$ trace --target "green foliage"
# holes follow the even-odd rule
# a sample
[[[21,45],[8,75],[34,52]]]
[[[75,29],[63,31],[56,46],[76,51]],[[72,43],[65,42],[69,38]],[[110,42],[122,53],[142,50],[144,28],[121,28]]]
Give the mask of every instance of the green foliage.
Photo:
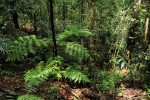
[[[59,90],[59,87],[55,85],[52,86],[48,88],[48,93],[51,93],[56,90]]]
[[[34,35],[29,35],[31,36],[23,36],[23,37],[21,36],[19,37],[15,40],[14,40],[9,49],[7,61],[10,61],[19,60],[25,57],[27,57],[28,54],[31,53],[35,54],[36,53],[36,49],[37,47],[41,47],[42,46],[47,47],[49,42],[49,39],[46,38],[42,39],[36,39],[38,38]]]
[[[60,45],[64,47],[65,47],[65,53],[69,54],[71,56],[75,57],[75,58],[79,60],[77,61],[82,61],[84,59],[88,59],[90,57],[88,49],[86,48],[82,45],[77,42],[74,42],[82,38],[91,36],[93,34],[87,30],[83,30],[76,28],[78,27],[74,27],[69,30],[71,31],[66,31],[62,33],[57,35],[57,41],[58,45]]]
[[[58,43],[66,41],[71,41],[76,40],[81,37],[87,37],[92,35],[92,33],[85,29],[86,30],[81,30],[75,27],[74,26],[71,30],[70,28],[70,31],[66,31],[62,33],[57,35],[57,39]]]
[[[88,48],[82,47],[84,46],[74,42],[67,42],[66,45],[65,52],[70,55],[77,58],[80,62],[81,61],[84,59],[88,59],[90,57],[89,52],[87,49]]]
[[[36,68],[29,70],[25,73],[25,78],[24,76],[25,81],[27,84],[28,91],[29,89],[30,91],[29,87],[30,88],[34,87],[33,88],[32,90],[31,88],[31,93],[32,91],[36,91],[36,89],[34,89],[35,86],[39,86],[39,84],[40,84],[46,80],[47,80],[49,76],[53,76],[53,78],[58,79],[58,80],[63,78],[61,77],[64,77],[71,80],[72,81],[80,83],[81,82],[86,83],[84,82],[89,82],[89,80],[86,74],[85,75],[82,71],[75,69],[70,69],[69,67],[65,70],[61,69],[62,63],[62,58],[60,57],[57,57],[53,58],[55,59],[51,58],[46,62],[47,63],[41,62],[36,66]]]
[[[0,68],[0,74],[1,76],[4,75],[12,76],[13,74],[13,72],[6,70],[4,70]]]
[[[54,76],[54,78],[59,79],[63,78],[62,77],[61,70],[60,71],[60,66],[62,63],[61,59],[58,57],[52,60],[52,57],[49,61],[45,62],[47,63],[41,62],[36,66],[36,68],[29,70],[25,73],[25,77],[24,78],[26,82],[30,87],[37,86],[44,81],[48,79],[49,76]]]
[[[150,45],[149,43],[148,48],[145,56],[145,60],[150,60]]]
[[[124,58],[118,55],[117,60],[117,64],[119,65],[121,69],[123,68],[128,64]]]
[[[148,97],[150,100],[150,88],[147,89]]]
[[[98,86],[99,88],[102,92],[106,92],[110,90],[114,90],[115,88],[116,83],[120,82],[122,79],[122,77],[118,74],[114,72],[102,71],[101,70],[98,74],[98,79],[100,82]]]
[[[4,54],[8,53],[8,51],[10,44],[10,39],[0,35],[0,54],[6,55]]]
[[[59,90],[59,87],[55,85],[52,86],[48,88],[48,92],[50,95],[49,99],[51,100],[55,100],[53,99],[58,95],[54,92]]]
[[[22,95],[18,96],[17,100],[44,100],[44,99],[38,96],[37,96],[30,94],[24,94],[26,95]]]
[[[149,83],[144,83],[144,87],[147,92],[146,98],[147,97],[149,100],[150,98],[150,83],[148,82]]]
[[[90,81],[87,75],[83,72],[74,68],[72,68],[68,67],[64,74],[63,74],[65,78],[69,79],[70,80],[75,82],[73,83],[78,83],[76,82],[80,83],[82,82],[85,83],[90,82]]]
[[[141,72],[137,70],[137,66],[134,67],[132,66],[129,68],[131,76],[130,77],[131,79],[129,80],[137,80],[142,78],[143,77],[144,78],[142,74],[140,73]],[[141,79],[141,81],[142,81],[142,80]]]

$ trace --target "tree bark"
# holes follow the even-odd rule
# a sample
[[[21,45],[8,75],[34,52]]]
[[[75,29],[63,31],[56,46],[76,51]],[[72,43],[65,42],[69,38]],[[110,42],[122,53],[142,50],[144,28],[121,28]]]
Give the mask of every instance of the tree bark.
[[[66,1],[63,0],[63,7],[62,11],[63,9],[62,13],[62,17],[64,18],[62,18],[63,22],[63,27],[65,30],[65,22],[67,15],[67,6]]]
[[[66,4],[64,0],[63,1],[63,16],[62,14],[63,18],[63,21],[65,21],[66,15],[65,16],[66,12]]]
[[[91,3],[90,14],[90,30],[91,32],[94,28],[95,21],[94,16],[93,3]]]
[[[94,28],[95,21],[94,16],[93,3],[92,1],[91,3],[90,14],[89,18],[90,16],[90,31],[92,32]],[[91,36],[89,40],[90,44],[89,42],[90,52],[90,54],[92,54],[94,47],[93,40],[93,36]]]
[[[19,28],[18,17],[19,19],[18,14],[16,11],[12,13],[12,19],[16,29],[18,29]]]
[[[11,12],[11,16],[13,23],[15,27],[15,29],[18,29],[19,27],[18,18],[19,18],[18,14],[16,10],[14,10],[16,2],[16,0],[13,0],[9,2],[10,4],[11,9],[15,11]]]
[[[136,37],[136,31],[139,25],[136,21],[130,28],[129,31],[129,35],[127,43],[127,51],[126,49],[127,53],[126,51],[127,55],[127,59],[129,64],[130,64],[131,56],[133,49],[135,45],[136,39],[135,41]],[[141,2],[141,0],[134,0],[134,3],[136,7],[140,8]],[[139,20],[138,16],[138,12],[137,11],[133,13],[132,16],[134,19]]]
[[[54,15],[53,10],[53,0],[49,0],[49,11],[50,9],[49,13],[50,11],[49,16],[50,25],[51,29],[50,27],[52,34],[53,46],[53,50],[54,56],[57,56],[57,48],[56,39],[54,25],[54,19],[53,15],[54,17],[53,13]]]
[[[33,17],[34,23],[34,33],[36,36],[37,32],[37,18],[35,13]]]
[[[80,23],[82,27],[83,24],[83,19],[84,7],[84,1],[82,0],[80,2],[81,6],[80,4]]]

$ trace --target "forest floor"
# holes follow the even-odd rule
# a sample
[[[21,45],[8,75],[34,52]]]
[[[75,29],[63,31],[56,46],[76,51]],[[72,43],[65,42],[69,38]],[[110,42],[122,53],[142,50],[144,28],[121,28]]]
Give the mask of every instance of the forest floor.
[[[146,92],[144,90],[140,89],[130,88],[126,88],[120,87],[120,89],[121,91],[117,93],[115,97],[112,97],[110,94],[110,97],[99,97],[102,99],[96,98],[92,98],[84,94],[83,91],[84,91],[89,88],[76,87],[73,87],[70,85],[66,83],[58,81],[49,82],[47,81],[40,85],[40,87],[36,93],[35,94],[39,96],[41,96],[46,100],[80,100],[148,100],[150,99],[146,99]],[[16,73],[10,76],[0,76],[0,96],[4,96],[2,92],[14,93],[12,92],[16,93],[17,96],[23,94],[27,93],[25,92],[27,91],[23,90],[25,86],[25,83],[23,79],[23,75],[20,73]],[[54,86],[54,85],[59,87],[59,90],[54,90],[51,94],[47,92],[49,88],[49,87]],[[1,100],[10,100],[8,99],[0,99]],[[75,96],[78,99],[74,99]],[[52,96],[53,94],[53,98]]]

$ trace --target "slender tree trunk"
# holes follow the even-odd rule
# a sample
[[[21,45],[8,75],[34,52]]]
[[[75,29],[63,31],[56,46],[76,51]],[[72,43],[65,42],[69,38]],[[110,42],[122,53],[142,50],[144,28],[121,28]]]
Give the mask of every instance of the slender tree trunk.
[[[93,3],[91,3],[90,14],[90,31],[92,32],[94,28],[95,21],[94,16]],[[90,53],[92,54],[94,48],[93,41],[93,36],[91,36],[89,40],[90,41],[89,45],[90,49]]]
[[[136,35],[136,31],[138,27],[138,23],[134,23],[130,28],[129,31],[129,35],[127,45],[127,58],[129,65],[130,63],[131,56],[132,52],[133,47],[134,48],[136,40],[135,41]],[[134,3],[137,8],[140,9],[141,1],[142,0],[134,0]],[[138,20],[138,12],[134,12],[132,15],[133,18],[137,20]]]
[[[50,11],[49,15],[49,19],[51,28],[50,27],[52,34],[53,46],[53,50],[54,56],[57,56],[57,48],[56,39],[54,25],[54,19],[53,15],[54,17],[53,13],[54,15],[53,10],[53,0],[49,0],[49,11],[50,9],[49,13]]]
[[[18,14],[16,10],[14,10],[11,14],[12,20],[16,30],[17,29],[19,28],[18,18],[19,18]],[[15,8],[16,0],[12,0],[11,2],[10,0],[10,5],[11,9],[14,9]]]
[[[33,17],[35,18],[33,18],[34,20],[34,33],[36,36],[37,32],[37,18],[35,13]]]
[[[81,0],[80,3],[81,4],[80,7],[80,21],[81,27],[83,25],[83,21],[84,9],[84,0]]]
[[[88,7],[89,9],[89,5],[88,0],[85,0],[86,7],[85,8],[86,16],[85,14],[86,18],[85,17],[86,21],[87,22],[88,22],[88,18],[90,17],[88,17],[89,15],[88,11],[89,13]],[[88,25],[87,23],[87,27],[88,29]]]
[[[16,11],[12,13],[12,20],[14,24],[16,29],[18,29],[19,28],[18,17],[19,19],[18,14]]]
[[[66,6],[65,8],[66,4],[64,0],[63,1],[63,12],[62,17],[63,15],[63,21],[65,21],[66,15],[65,16],[66,12]]]
[[[94,13],[93,6],[93,2],[91,1],[90,5],[90,9],[89,22],[90,20],[89,27],[90,31],[92,32],[94,28],[94,22],[95,24],[94,19]],[[91,36],[90,35],[88,44],[90,55],[93,55],[94,47],[93,36]],[[88,62],[87,60],[88,72],[91,73],[91,76],[93,72],[92,69],[93,71],[92,67],[89,66],[89,65],[90,59]],[[87,8],[88,6],[88,0],[87,2]]]
[[[146,18],[145,28],[144,39],[145,44],[147,44],[148,37],[147,39],[148,36],[148,32],[149,24],[149,18]]]
[[[62,17],[63,23],[63,27],[65,30],[65,26],[66,14],[66,1],[63,0],[63,7],[62,11],[63,10],[62,15],[63,19]]]
[[[93,3],[91,3],[90,14],[90,31],[92,31],[94,27],[95,21],[94,16]]]
[[[149,35],[150,31],[150,20],[149,15],[147,15],[146,21],[145,26],[144,40],[144,45],[143,52],[146,52],[147,51],[150,44],[150,33]],[[147,7],[149,6],[150,2],[149,0],[146,0],[144,3]],[[148,14],[150,13],[150,9],[148,8],[147,10],[147,14]]]

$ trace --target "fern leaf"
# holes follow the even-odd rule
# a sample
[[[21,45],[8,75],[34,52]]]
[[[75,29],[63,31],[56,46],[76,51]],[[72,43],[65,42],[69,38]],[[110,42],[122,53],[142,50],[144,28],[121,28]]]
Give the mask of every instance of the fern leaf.
[[[33,43],[31,38],[28,43],[28,48],[29,52],[33,53],[34,55],[35,51],[33,47]]]
[[[10,45],[11,42],[9,38],[7,38],[2,35],[2,37],[0,34],[0,53],[4,54],[4,56],[7,52],[8,54],[8,50],[10,49],[8,49]]]
[[[65,78],[70,79],[70,80],[75,82],[76,83],[77,82],[79,83],[84,82],[82,83],[90,82],[90,81],[87,75],[85,74],[81,71],[74,69],[70,69],[68,70],[63,74]]]
[[[89,52],[86,48],[79,44],[74,42],[67,42],[66,45],[65,52],[71,56],[73,56],[77,58],[79,60],[81,60],[89,58]]]
[[[31,35],[30,38],[32,39],[36,39],[36,36],[35,35]]]
[[[37,39],[35,35],[30,35],[32,36],[25,36],[21,37],[21,36],[12,43],[9,49],[7,61],[10,60],[14,61],[15,60],[20,60],[20,59],[25,57],[30,53],[31,53],[35,54],[36,48],[36,47],[43,46],[43,47],[47,46],[49,42],[48,42],[44,39]]]
[[[40,62],[36,67],[37,68],[29,70],[25,73],[25,77],[24,78],[27,84],[31,86],[31,87],[36,86],[37,86],[42,82],[46,80],[47,80],[48,77],[53,75],[55,78],[60,79],[62,78],[62,76],[59,64],[60,64],[61,61],[56,60],[52,60],[50,61],[45,64],[44,62]]]
[[[74,28],[70,29],[70,31],[66,31],[62,33],[57,35],[57,41],[60,42],[65,41],[72,40],[76,37],[87,37],[92,35],[92,33],[85,29],[84,30],[80,30],[77,28]]]
[[[26,49],[26,46],[28,45],[28,41],[24,41],[22,44],[22,45],[20,46],[19,47],[22,49],[22,52],[23,52],[23,56],[27,57],[28,54],[28,49]],[[21,47],[21,46],[23,46]]]
[[[79,36],[86,37],[91,36],[93,34],[91,32],[85,29],[86,30],[80,30],[78,33]]]
[[[23,37],[20,36],[18,39],[21,43],[22,42],[24,41]]]
[[[25,39],[23,40],[30,40],[30,38],[31,37],[27,36],[22,37]]]
[[[18,96],[17,100],[44,100],[44,99],[38,96],[37,96],[30,94],[24,94],[26,95],[22,95]]]
[[[35,45],[40,46],[41,46],[40,41],[37,40],[39,39],[34,38],[36,39],[33,39]]]

